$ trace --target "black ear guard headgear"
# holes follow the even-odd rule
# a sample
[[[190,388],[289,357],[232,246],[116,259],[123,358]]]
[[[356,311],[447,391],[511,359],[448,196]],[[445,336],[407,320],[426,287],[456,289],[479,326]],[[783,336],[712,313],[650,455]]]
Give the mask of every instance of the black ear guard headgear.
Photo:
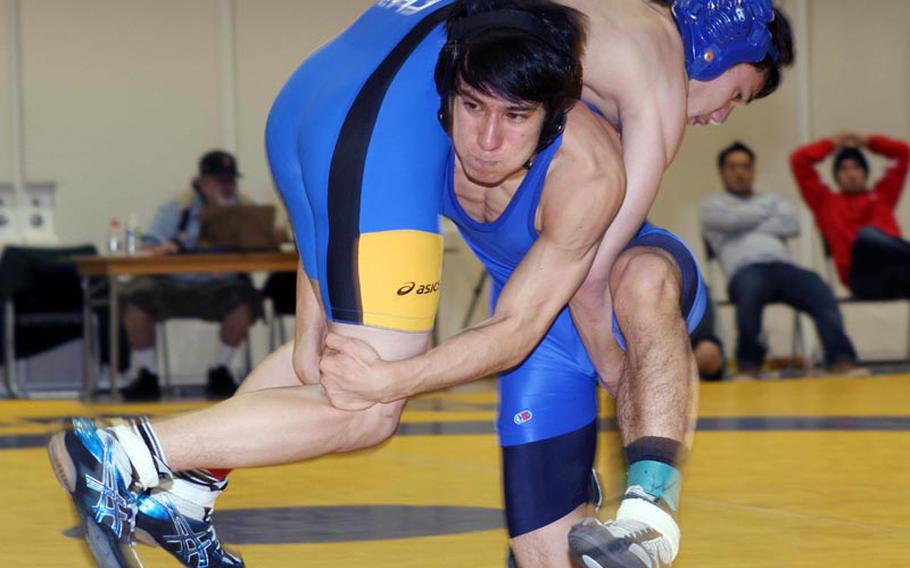
[[[490,29],[503,28],[521,30],[544,42],[555,50],[564,52],[568,49],[555,43],[546,23],[524,11],[509,9],[502,9],[482,13],[464,18],[451,25],[448,30],[448,40],[442,50],[441,57],[446,57],[452,65],[460,57],[464,41]],[[551,144],[564,130],[568,109],[553,111],[548,110],[536,150],[538,152]],[[449,96],[442,96],[438,116],[439,121],[446,132],[451,133],[451,101]],[[441,95],[449,91],[449,86],[444,84],[447,78],[437,73],[435,78],[437,90]]]

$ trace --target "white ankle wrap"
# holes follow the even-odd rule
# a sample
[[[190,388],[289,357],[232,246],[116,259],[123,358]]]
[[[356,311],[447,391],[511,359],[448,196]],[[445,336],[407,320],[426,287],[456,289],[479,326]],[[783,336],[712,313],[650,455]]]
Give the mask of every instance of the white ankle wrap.
[[[129,459],[138,480],[139,485],[144,489],[156,487],[159,483],[159,475],[151,454],[142,439],[127,425],[118,425],[111,428],[111,432],[118,441]]]

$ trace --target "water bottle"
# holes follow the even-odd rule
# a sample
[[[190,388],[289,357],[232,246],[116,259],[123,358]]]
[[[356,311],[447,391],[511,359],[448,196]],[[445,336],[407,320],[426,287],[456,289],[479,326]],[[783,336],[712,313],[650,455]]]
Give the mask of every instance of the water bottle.
[[[123,252],[123,233],[121,224],[119,220],[115,218],[111,218],[109,225],[108,240],[108,251],[112,254],[119,254]]]
[[[135,255],[138,249],[138,218],[136,214],[130,214],[128,220],[125,231],[125,247],[127,255]]]

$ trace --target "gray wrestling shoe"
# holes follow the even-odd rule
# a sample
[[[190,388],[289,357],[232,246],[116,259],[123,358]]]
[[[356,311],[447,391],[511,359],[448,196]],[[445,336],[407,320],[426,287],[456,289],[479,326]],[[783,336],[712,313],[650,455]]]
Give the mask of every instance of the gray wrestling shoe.
[[[648,494],[640,486],[631,486],[627,490],[615,520],[603,523],[595,518],[590,518],[574,526],[569,533],[569,545],[572,556],[579,565],[589,568],[667,568],[671,565],[679,549],[680,535],[679,528],[673,516],[660,500]]]
[[[667,568],[671,566],[672,554],[669,542],[660,532],[643,522],[627,519],[602,523],[596,519],[587,519],[572,528],[569,534],[569,545],[573,557],[580,565],[589,568]]]

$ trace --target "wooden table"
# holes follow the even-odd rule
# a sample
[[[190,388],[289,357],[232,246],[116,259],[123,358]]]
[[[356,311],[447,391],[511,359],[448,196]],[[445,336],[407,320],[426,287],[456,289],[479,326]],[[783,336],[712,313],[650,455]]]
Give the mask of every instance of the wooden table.
[[[297,252],[274,251],[276,252],[155,255],[142,254],[125,255],[76,256],[71,258],[81,277],[83,296],[83,398],[91,400],[95,394],[97,383],[93,341],[95,336],[93,326],[90,277],[102,277],[108,280],[108,298],[110,322],[110,370],[112,396],[118,399],[117,379],[119,364],[119,338],[120,320],[118,299],[120,290],[119,278],[127,276],[185,274],[190,273],[213,273],[296,272],[298,264]]]

